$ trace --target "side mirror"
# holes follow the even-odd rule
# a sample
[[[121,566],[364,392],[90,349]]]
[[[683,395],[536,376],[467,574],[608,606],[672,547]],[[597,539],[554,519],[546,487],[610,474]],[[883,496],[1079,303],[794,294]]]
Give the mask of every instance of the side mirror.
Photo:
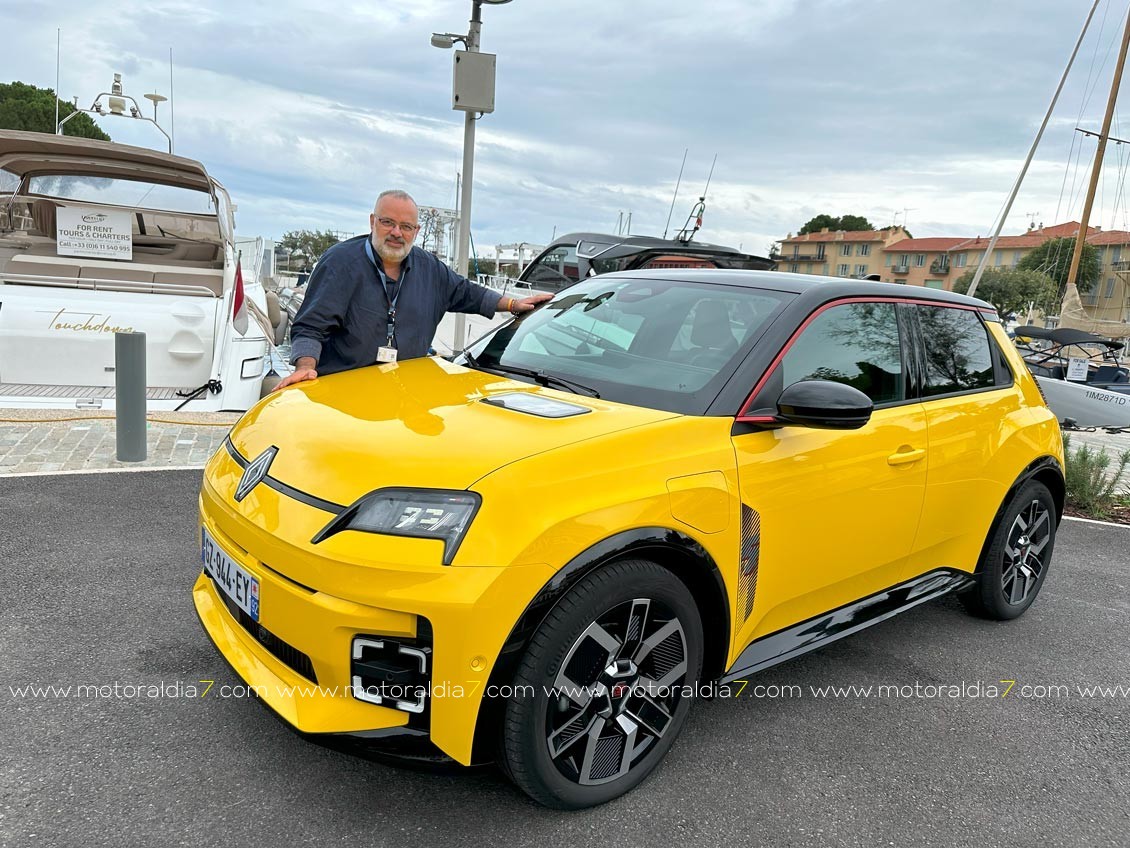
[[[869,397],[854,387],[841,383],[818,380],[807,380],[792,384],[783,391],[777,401],[777,415],[782,423],[822,429],[859,429],[869,421],[873,408],[873,403]]]

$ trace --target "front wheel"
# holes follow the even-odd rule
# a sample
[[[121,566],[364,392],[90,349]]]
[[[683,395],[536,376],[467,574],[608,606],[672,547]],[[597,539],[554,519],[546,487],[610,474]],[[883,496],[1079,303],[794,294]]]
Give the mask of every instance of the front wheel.
[[[1052,556],[1056,531],[1056,508],[1050,491],[1041,482],[1029,481],[1022,486],[1007,507],[983,555],[977,571],[977,585],[961,597],[967,608],[976,615],[997,620],[1006,620],[1018,617],[1032,604],[1045,580]]]
[[[537,801],[559,809],[578,809],[604,803],[631,790],[652,772],[674,742],[686,718],[701,674],[703,637],[700,614],[686,586],[670,572],[651,561],[635,560],[616,563],[584,578],[554,607],[535,633],[516,675],[513,695],[506,705],[498,753],[501,766],[517,785]]]

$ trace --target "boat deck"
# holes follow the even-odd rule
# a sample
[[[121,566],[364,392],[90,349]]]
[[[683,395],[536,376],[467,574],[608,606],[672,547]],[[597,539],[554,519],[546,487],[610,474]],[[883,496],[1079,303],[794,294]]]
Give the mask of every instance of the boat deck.
[[[0,383],[0,398],[18,397],[44,399],[113,399],[117,393],[114,387],[97,386],[26,384]],[[189,392],[192,388],[176,387],[151,387],[146,389],[146,399],[151,400],[175,400],[184,398],[177,392]]]

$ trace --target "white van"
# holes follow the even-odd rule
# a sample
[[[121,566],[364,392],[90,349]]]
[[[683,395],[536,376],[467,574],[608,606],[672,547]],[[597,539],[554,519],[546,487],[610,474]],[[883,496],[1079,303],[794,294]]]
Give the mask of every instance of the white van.
[[[227,194],[198,161],[143,148],[81,138],[0,130],[0,407],[113,408],[115,379],[115,331],[145,333],[148,409],[246,410],[259,399],[270,346],[262,319],[248,313],[266,314],[265,295],[258,281],[242,279],[235,244],[232,208]]]

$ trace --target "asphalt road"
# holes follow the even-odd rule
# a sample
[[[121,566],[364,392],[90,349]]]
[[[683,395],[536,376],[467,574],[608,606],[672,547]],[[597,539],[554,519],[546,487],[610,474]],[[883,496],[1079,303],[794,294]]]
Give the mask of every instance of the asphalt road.
[[[681,739],[655,776],[631,795],[598,809],[565,815],[535,806],[491,768],[436,775],[396,768],[309,743],[293,734],[251,698],[175,697],[177,689],[238,683],[198,626],[188,592],[199,567],[195,520],[196,471],[0,479],[0,656],[0,846],[295,845],[664,845],[668,844],[753,845],[1130,846],[1130,530],[1065,522],[1050,579],[1032,610],[1018,621],[998,625],[968,618],[953,599],[943,599],[759,676],[741,696],[697,702]],[[25,686],[119,686],[110,697],[18,694]],[[1088,697],[1080,687],[1122,685],[1122,695]],[[752,685],[800,687],[786,697],[752,692]],[[166,687],[163,697],[129,696],[128,686]],[[834,697],[824,686],[877,688]],[[898,687],[899,696],[877,694],[879,685]]]

